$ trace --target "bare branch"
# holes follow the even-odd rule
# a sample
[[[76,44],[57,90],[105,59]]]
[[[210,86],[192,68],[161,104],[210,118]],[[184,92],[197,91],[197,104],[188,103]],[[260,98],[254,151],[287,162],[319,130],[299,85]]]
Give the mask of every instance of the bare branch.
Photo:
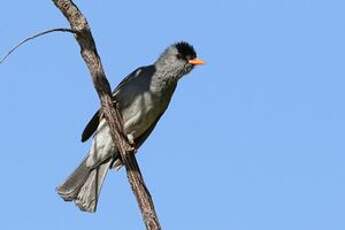
[[[111,96],[111,91],[109,83],[107,79],[99,56],[96,47],[90,28],[85,17],[74,3],[70,0],[52,0],[56,6],[63,14],[69,22],[73,31],[77,32],[75,37],[81,48],[81,54],[90,72],[96,90],[100,99],[102,111],[110,129],[112,138],[120,153],[121,157],[126,169],[128,179],[135,195],[143,217],[147,230],[157,230],[161,229],[158,218],[155,211],[153,202],[140,171],[139,167],[134,154],[135,150],[129,144],[123,133],[122,119],[118,108],[114,108]]]
[[[25,43],[36,38],[44,35],[49,33],[56,32],[65,32],[76,33],[76,31],[68,28],[54,28],[56,29],[51,29],[46,31],[40,32],[29,37],[25,39],[12,48],[1,60],[0,58],[0,64],[2,64],[15,50]]]

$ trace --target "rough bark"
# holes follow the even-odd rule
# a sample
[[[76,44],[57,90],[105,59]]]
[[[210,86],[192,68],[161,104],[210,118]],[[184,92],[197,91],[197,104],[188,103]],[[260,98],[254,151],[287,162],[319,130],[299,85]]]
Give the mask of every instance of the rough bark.
[[[137,200],[139,206],[147,229],[152,230],[161,229],[158,218],[155,211],[153,202],[150,193],[146,187],[137,162],[134,153],[136,150],[130,146],[126,138],[123,133],[122,122],[120,114],[117,108],[113,106],[111,95],[111,89],[103,69],[90,28],[86,19],[76,5],[70,0],[52,0],[56,6],[63,14],[69,22],[72,30],[75,31],[75,37],[80,46],[81,55],[85,62],[90,72],[96,90],[100,99],[103,114],[110,128],[112,137],[115,144],[118,148],[121,155],[122,161],[125,166],[129,182]]]

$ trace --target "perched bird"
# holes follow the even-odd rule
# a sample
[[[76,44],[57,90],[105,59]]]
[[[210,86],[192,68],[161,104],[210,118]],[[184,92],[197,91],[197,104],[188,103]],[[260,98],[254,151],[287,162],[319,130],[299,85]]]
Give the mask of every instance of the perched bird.
[[[130,143],[138,148],[148,137],[167,108],[180,78],[188,73],[197,65],[204,64],[202,60],[198,59],[194,48],[186,42],[179,42],[172,45],[165,50],[154,64],[138,68],[126,77],[122,81],[114,90],[112,96],[117,105],[122,116],[124,128],[124,132]],[[83,211],[92,212],[96,211],[99,194],[104,180],[107,173],[110,168],[121,168],[121,162],[119,153],[111,138],[110,131],[108,126],[99,109],[89,122],[82,134],[82,142],[86,142],[93,134],[93,139],[91,147],[87,155],[78,167],[57,190],[58,194],[66,201],[74,201],[77,206]]]

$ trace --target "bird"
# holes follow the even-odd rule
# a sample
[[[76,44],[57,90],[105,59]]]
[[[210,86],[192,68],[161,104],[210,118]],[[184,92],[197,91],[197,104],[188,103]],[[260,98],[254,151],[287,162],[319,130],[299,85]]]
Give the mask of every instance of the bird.
[[[187,42],[183,41],[179,41],[167,47],[153,64],[137,68],[120,82],[118,86],[113,90],[112,95],[113,102],[118,108],[123,120],[123,131],[129,142],[133,147],[139,148],[149,136],[168,107],[177,85],[178,81],[185,75],[191,72],[194,67],[200,65],[205,64],[204,60],[199,59],[193,46]],[[97,208],[98,198],[105,178],[109,169],[118,169],[122,167],[121,157],[117,148],[114,144],[106,121],[100,108],[89,121],[84,130],[81,137],[83,143],[92,137],[92,141],[90,149],[86,156],[79,165],[72,173],[56,190],[60,197],[67,201],[74,201],[81,211],[90,212],[95,212]]]

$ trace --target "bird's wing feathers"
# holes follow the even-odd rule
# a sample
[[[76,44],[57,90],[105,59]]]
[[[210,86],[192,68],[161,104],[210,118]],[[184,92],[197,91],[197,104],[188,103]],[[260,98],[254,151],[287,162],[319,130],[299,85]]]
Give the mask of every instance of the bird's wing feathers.
[[[123,79],[122,80],[114,90],[113,93],[113,95],[117,93],[116,92],[126,84],[129,83],[129,82],[137,77],[139,77],[141,72],[145,67],[139,67]]]
[[[96,131],[100,121],[100,108],[94,115],[88,123],[83,131],[81,141],[84,142],[90,138],[94,133]],[[146,67],[140,67],[135,70],[130,74],[123,79],[114,90],[112,94],[114,100],[118,91],[126,84],[137,77],[139,77],[142,69]]]
[[[84,142],[90,138],[97,129],[98,125],[99,125],[100,117],[100,110],[97,110],[97,111],[88,123],[85,128],[82,134],[82,136],[81,141]]]

